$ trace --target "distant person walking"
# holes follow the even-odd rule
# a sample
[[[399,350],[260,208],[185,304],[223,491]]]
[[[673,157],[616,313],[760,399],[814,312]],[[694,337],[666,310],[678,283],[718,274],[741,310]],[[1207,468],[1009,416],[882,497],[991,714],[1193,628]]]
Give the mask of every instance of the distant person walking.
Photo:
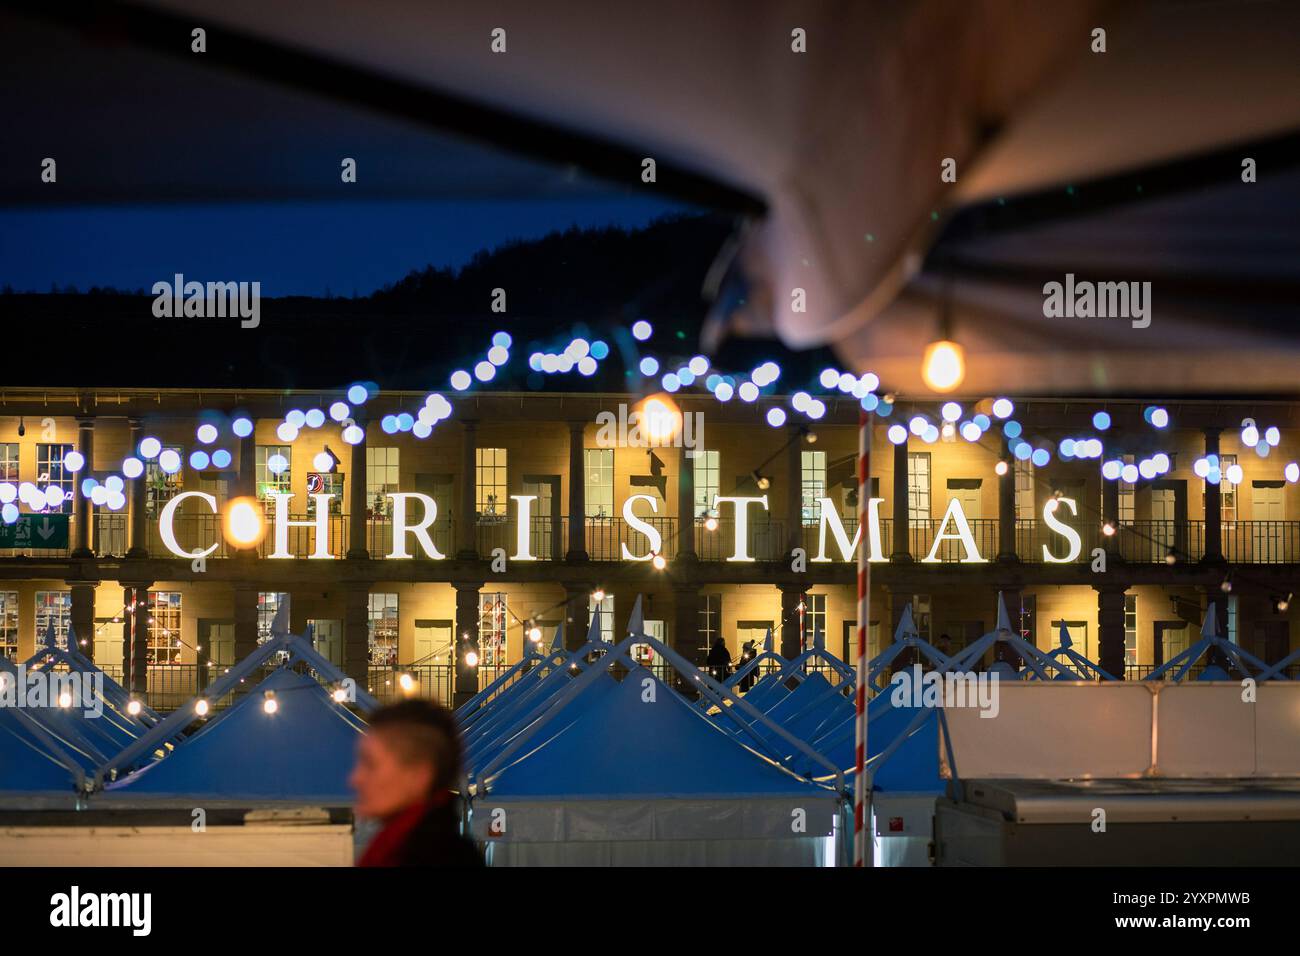
[[[731,657],[722,637],[717,637],[714,642],[707,656],[707,663],[710,674],[716,681],[721,682],[725,680],[728,675],[731,663]]]
[[[440,705],[425,700],[409,700],[380,709],[370,718],[369,729],[358,746],[357,761],[348,782],[357,795],[356,815],[382,821],[383,825],[357,864],[366,867],[428,867],[461,868],[483,866],[483,861],[474,843],[461,834],[456,799],[451,789],[461,774],[461,746],[452,713]]]
[[[743,644],[742,649],[741,666],[747,665],[751,661],[757,656],[757,646],[753,640],[748,640]],[[747,692],[754,685],[756,668],[750,671],[741,679],[739,688],[742,693]]]

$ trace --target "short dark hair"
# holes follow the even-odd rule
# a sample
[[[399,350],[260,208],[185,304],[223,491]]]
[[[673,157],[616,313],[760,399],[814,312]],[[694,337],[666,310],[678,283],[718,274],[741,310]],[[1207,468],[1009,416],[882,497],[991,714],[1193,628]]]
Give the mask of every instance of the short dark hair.
[[[395,744],[403,761],[426,761],[433,765],[435,772],[432,788],[436,791],[453,788],[459,781],[462,764],[462,748],[453,713],[447,708],[429,700],[410,699],[380,708],[369,719],[370,730],[382,732]]]

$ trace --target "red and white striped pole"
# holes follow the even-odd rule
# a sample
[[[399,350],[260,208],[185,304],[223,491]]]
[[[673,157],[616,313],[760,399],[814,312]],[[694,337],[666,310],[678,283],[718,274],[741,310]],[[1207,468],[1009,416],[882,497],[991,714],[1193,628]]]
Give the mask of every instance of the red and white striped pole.
[[[856,755],[854,833],[854,867],[872,866],[874,861],[873,842],[870,830],[871,787],[865,768],[867,749],[867,690],[869,651],[868,643],[870,600],[870,538],[869,534],[870,488],[869,474],[873,415],[864,410],[860,412],[858,468],[859,502],[857,598],[857,616],[858,656],[856,664]]]

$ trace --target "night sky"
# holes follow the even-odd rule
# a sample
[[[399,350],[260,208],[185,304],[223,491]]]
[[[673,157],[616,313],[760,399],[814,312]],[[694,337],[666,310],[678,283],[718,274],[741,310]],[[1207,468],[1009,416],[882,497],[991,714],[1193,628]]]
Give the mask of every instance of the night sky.
[[[0,209],[0,284],[18,291],[47,292],[50,288],[108,286],[124,290],[145,288],[180,271],[187,279],[261,281],[263,295],[364,295],[425,265],[458,267],[480,249],[489,249],[511,239],[535,238],[573,225],[637,227],[686,207],[637,197],[516,200],[428,200],[349,202],[342,201],[215,205],[92,206]]]

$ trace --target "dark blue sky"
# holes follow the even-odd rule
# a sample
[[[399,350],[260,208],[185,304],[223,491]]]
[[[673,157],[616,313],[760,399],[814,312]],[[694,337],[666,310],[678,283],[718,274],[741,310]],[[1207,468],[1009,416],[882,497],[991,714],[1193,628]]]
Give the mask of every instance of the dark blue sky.
[[[145,288],[178,272],[197,280],[262,281],[262,295],[363,295],[426,265],[459,267],[477,251],[516,238],[534,238],[572,225],[637,227],[686,207],[635,198],[599,199],[331,202],[256,204],[13,208],[0,211],[0,283],[21,291],[47,292],[51,286]]]

